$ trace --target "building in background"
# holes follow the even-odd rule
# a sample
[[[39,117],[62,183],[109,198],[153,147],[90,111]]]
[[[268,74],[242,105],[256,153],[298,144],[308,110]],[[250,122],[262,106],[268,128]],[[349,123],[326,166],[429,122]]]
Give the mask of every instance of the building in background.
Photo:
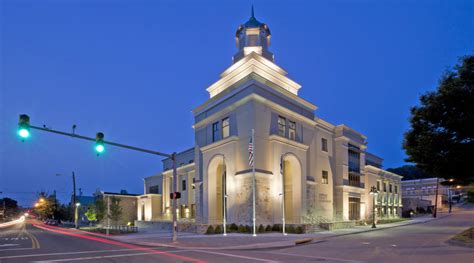
[[[178,217],[180,221],[189,221],[204,225],[222,224],[225,210],[227,223],[252,224],[252,168],[249,164],[249,143],[253,128],[256,136],[253,142],[256,183],[256,210],[257,224],[281,224],[283,216],[288,224],[312,224],[345,221],[371,220],[373,197],[368,193],[373,185],[380,191],[376,201],[376,211],[380,217],[397,217],[401,215],[401,176],[382,170],[382,158],[367,152],[367,136],[345,125],[334,125],[316,116],[316,106],[298,96],[300,85],[289,78],[287,72],[275,63],[274,56],[269,50],[271,35],[268,25],[258,21],[252,13],[251,19],[237,28],[235,36],[237,51],[233,58],[232,65],[220,75],[220,79],[207,88],[210,98],[192,111],[194,116],[195,146],[177,155],[178,190],[183,196],[178,201]],[[163,172],[144,179],[144,195],[138,197],[137,215],[138,221],[166,221],[171,219],[172,161],[166,158],[163,162]]]
[[[403,203],[404,211],[416,211],[421,208],[425,211],[432,211],[435,205],[437,200],[438,211],[442,211],[448,205],[449,191],[449,186],[441,185],[446,179],[438,178],[427,178],[423,179],[406,180],[402,181]],[[438,198],[436,198],[436,194],[437,182],[438,184]]]

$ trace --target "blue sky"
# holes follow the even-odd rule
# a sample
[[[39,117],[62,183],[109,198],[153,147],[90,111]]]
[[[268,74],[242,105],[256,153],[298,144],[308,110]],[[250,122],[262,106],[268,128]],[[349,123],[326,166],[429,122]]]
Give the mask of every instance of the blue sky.
[[[271,51],[275,54],[276,63],[288,71],[291,78],[302,85],[300,96],[318,106],[317,115],[334,124],[345,124],[368,136],[368,150],[385,158],[385,167],[402,166],[405,155],[401,147],[404,132],[408,129],[409,108],[418,103],[419,94],[435,89],[441,74],[455,64],[460,56],[473,53],[474,18],[472,1],[202,1],[81,1],[75,0],[37,1],[5,0],[1,2],[0,113],[0,191],[19,200],[24,205],[30,205],[39,191],[57,191],[60,198],[65,199],[71,192],[71,171],[76,171],[78,187],[87,195],[99,188],[108,191],[128,190],[133,193],[143,193],[143,178],[161,170],[161,160],[155,156],[109,147],[106,154],[100,157],[94,156],[92,143],[35,131],[30,140],[22,143],[15,134],[19,114],[28,113],[32,124],[68,131],[76,123],[78,133],[93,137],[98,130],[104,132],[107,139],[166,152],[181,151],[194,145],[191,110],[208,99],[207,87],[218,79],[219,74],[231,64],[231,57],[236,52],[234,36],[238,25],[249,19],[251,3],[255,5],[256,19],[268,24],[272,33]]]

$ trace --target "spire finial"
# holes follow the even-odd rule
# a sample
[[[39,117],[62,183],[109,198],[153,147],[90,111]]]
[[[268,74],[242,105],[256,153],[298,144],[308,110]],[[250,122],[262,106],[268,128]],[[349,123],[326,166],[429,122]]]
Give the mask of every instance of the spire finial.
[[[254,7],[252,4],[251,11],[251,18],[254,18]]]

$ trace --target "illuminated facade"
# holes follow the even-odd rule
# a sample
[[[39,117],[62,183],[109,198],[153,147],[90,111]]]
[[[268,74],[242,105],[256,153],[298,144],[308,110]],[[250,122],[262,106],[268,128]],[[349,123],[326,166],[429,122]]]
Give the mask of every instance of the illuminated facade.
[[[299,84],[289,78],[286,71],[274,63],[274,56],[269,50],[271,34],[268,26],[258,21],[252,14],[251,19],[237,29],[236,36],[237,52],[234,56],[232,65],[221,74],[219,80],[206,89],[211,98],[193,110],[194,117],[195,147],[178,154],[178,190],[183,194],[179,202],[179,218],[185,221],[189,219],[199,224],[223,224],[224,209],[228,223],[252,224],[252,172],[248,162],[248,147],[251,130],[255,128],[256,206],[257,224],[277,224],[282,222],[283,216],[288,224],[314,224],[336,221],[363,220],[371,216],[372,200],[368,190],[377,183],[391,185],[392,192],[384,192],[377,202],[379,211],[386,211],[385,216],[399,216],[401,208],[400,183],[401,177],[381,169],[382,159],[366,152],[367,138],[362,134],[344,125],[333,125],[315,116],[316,106],[298,96]],[[172,184],[171,160],[164,160],[164,172],[144,179],[145,194],[138,205],[138,218],[145,221],[171,220],[171,203],[169,197]],[[282,210],[283,204],[285,208],[284,216]]]

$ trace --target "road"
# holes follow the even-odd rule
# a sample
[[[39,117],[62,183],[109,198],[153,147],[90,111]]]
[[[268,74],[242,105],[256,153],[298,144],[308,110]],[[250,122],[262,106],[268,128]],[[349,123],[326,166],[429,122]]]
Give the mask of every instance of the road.
[[[6,229],[0,229],[0,262],[136,262],[290,262],[401,262],[405,263],[416,262],[441,262],[474,263],[474,249],[452,246],[445,243],[451,236],[474,224],[474,209],[456,210],[453,215],[426,223],[352,235],[331,238],[319,243],[312,243],[284,249],[268,250],[192,250],[168,248],[156,248],[142,247],[109,240],[99,235],[86,235],[81,232],[59,228],[35,225],[30,222],[25,222]]]

